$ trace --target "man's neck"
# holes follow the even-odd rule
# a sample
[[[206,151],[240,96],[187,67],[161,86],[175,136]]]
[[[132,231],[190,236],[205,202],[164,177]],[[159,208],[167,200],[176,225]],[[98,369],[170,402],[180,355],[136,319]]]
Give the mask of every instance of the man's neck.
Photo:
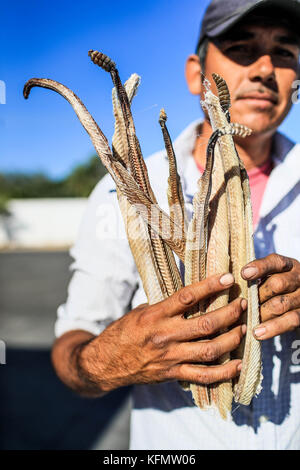
[[[269,135],[251,136],[245,139],[239,138],[240,139],[235,138],[235,144],[239,155],[244,164],[247,171],[251,170],[252,168],[260,166],[267,162],[270,157],[272,142],[272,134]],[[209,139],[212,133],[211,126],[206,119],[201,126],[201,130],[197,138],[193,152],[193,155],[196,161],[201,167],[205,168],[206,160],[206,150]]]

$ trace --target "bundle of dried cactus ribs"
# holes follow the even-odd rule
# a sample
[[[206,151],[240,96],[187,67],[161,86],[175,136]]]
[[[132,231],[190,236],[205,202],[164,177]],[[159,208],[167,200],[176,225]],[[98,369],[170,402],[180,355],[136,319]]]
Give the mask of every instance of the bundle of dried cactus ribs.
[[[123,86],[116,65],[109,57],[96,51],[88,51],[92,61],[110,74],[114,85],[112,96],[115,126],[111,149],[106,138],[99,127],[78,97],[64,85],[49,79],[30,79],[24,87],[24,97],[28,98],[31,88],[37,86],[54,90],[68,100],[91,139],[100,158],[116,184],[118,200],[126,227],[128,239],[149,303],[153,304],[166,298],[182,287],[183,283],[175,259],[174,253],[185,266],[185,286],[213,274],[231,271],[235,278],[235,286],[219,295],[209,304],[201,303],[189,315],[200,315],[223,306],[240,295],[248,299],[248,309],[243,320],[248,325],[246,337],[237,351],[223,356],[218,363],[224,363],[232,357],[243,359],[243,367],[238,379],[213,385],[181,384],[191,390],[195,402],[200,408],[217,407],[222,417],[226,418],[232,407],[232,400],[247,405],[255,394],[259,393],[261,381],[261,355],[259,342],[253,337],[252,328],[259,323],[259,315],[257,285],[242,279],[240,272],[242,267],[254,258],[251,199],[247,174],[235,148],[232,136],[236,135],[244,137],[252,132],[242,125],[230,123],[230,97],[226,82],[216,74],[212,75],[218,89],[218,96],[214,96],[206,79],[205,99],[202,104],[208,112],[213,132],[208,144],[206,168],[198,183],[198,188],[193,200],[193,219],[188,222],[185,210],[180,178],[177,172],[175,155],[166,125],[166,113],[162,110],[159,118],[169,162],[169,174],[167,191],[170,213],[166,213],[160,209],[152,189],[136,133],[131,110],[131,103],[141,79],[134,73]]]

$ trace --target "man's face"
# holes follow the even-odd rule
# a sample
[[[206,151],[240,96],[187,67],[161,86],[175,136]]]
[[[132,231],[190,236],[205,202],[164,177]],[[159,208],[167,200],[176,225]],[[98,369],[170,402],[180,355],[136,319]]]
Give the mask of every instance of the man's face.
[[[277,128],[288,113],[292,105],[292,94],[296,91],[292,86],[294,81],[298,78],[298,62],[299,50],[298,39],[283,26],[273,26],[257,25],[252,23],[241,24],[230,31],[227,35],[209,43],[206,59],[205,75],[212,82],[211,73],[216,72],[226,80],[231,96],[231,121],[246,125],[252,129],[254,133],[267,133]]]

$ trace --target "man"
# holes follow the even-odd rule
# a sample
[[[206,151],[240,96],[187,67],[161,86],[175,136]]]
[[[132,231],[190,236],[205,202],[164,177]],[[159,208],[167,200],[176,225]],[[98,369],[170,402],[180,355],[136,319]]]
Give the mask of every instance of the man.
[[[235,406],[230,420],[224,422],[214,410],[203,411],[194,406],[190,392],[183,391],[177,381],[182,380],[204,384],[217,382],[238,376],[242,361],[233,360],[224,365],[207,367],[196,364],[211,361],[236,348],[245,333],[245,326],[235,326],[247,303],[240,299],[201,318],[185,320],[182,314],[201,299],[209,297],[233,284],[231,273],[221,273],[181,290],[168,299],[153,306],[144,305],[145,298],[125,235],[117,238],[100,237],[104,222],[114,225],[122,223],[112,182],[109,177],[103,179],[91,196],[78,240],[73,250],[75,272],[70,285],[67,304],[59,308],[56,330],[58,338],[53,347],[53,363],[60,378],[74,390],[91,397],[98,397],[120,386],[135,384],[133,395],[134,405],[131,422],[131,448],[168,449],[300,449],[300,376],[292,359],[300,324],[300,165],[300,147],[275,131],[292,106],[293,83],[298,77],[299,37],[293,23],[300,20],[300,3],[292,1],[230,1],[212,0],[205,14],[196,54],[187,58],[186,77],[190,92],[201,97],[203,90],[201,71],[210,79],[212,72],[219,73],[227,81],[231,94],[231,119],[253,129],[253,135],[243,140],[236,139],[236,146],[249,174],[256,220],[255,245],[257,259],[242,270],[244,279],[260,279],[261,324],[252,332],[262,342],[264,375],[263,390],[249,407]],[[199,175],[199,168],[205,167],[205,148],[212,131],[207,116],[203,123],[193,123],[174,143],[179,170],[182,177],[186,202],[189,208]],[[146,160],[154,191],[161,203],[166,202],[167,163],[163,151]],[[232,326],[231,330],[208,341],[210,336]],[[103,207],[110,207],[108,216],[103,217]]]

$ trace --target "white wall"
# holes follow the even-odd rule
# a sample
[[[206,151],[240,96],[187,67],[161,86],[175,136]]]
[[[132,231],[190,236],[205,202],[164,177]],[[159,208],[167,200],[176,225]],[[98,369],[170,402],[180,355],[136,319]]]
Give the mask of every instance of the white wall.
[[[8,205],[10,216],[0,216],[0,248],[42,248],[46,249],[70,247],[73,243],[76,236],[81,219],[87,203],[87,199],[83,198],[51,198],[47,199],[33,199],[11,200]]]

